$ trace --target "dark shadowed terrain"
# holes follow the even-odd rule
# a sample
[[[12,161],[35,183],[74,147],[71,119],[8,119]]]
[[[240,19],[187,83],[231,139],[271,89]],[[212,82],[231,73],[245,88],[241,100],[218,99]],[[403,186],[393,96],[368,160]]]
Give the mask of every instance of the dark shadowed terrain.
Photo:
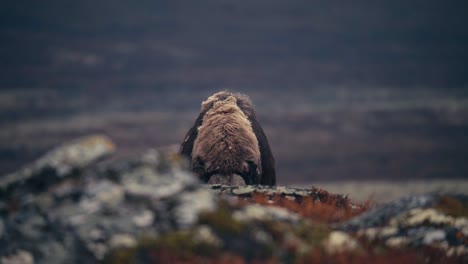
[[[467,4],[463,1],[356,1],[345,3],[314,1],[192,1],[99,1],[64,2],[60,1],[18,1],[0,4],[0,175],[12,171],[59,143],[93,132],[104,132],[117,142],[121,155],[128,155],[148,148],[180,143],[197,115],[201,101],[217,90],[228,88],[251,96],[276,157],[279,184],[337,180],[391,180],[468,179],[468,53]]]

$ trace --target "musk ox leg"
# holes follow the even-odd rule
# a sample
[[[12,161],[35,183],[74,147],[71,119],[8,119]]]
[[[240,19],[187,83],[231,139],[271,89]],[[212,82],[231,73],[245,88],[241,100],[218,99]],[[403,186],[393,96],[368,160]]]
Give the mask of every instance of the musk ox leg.
[[[206,174],[205,165],[204,161],[199,157],[197,157],[193,160],[192,165],[192,171],[199,177],[201,181],[206,182],[209,180],[209,175]]]
[[[248,167],[248,171],[242,174],[242,177],[247,185],[251,185],[258,184],[260,183],[259,178],[259,173],[257,164],[255,164],[255,162],[249,160],[248,162],[247,160]]]
[[[261,154],[261,161],[262,173],[260,181],[260,184],[265,185],[269,185],[273,186],[276,185],[276,180],[275,161],[270,147],[266,136],[263,130],[258,121],[254,117],[251,120],[252,127],[255,134],[259,143],[259,146]]]
[[[210,184],[232,185],[237,186],[242,186],[246,185],[244,178],[237,174],[228,175],[214,174],[210,177],[210,178],[207,183]]]

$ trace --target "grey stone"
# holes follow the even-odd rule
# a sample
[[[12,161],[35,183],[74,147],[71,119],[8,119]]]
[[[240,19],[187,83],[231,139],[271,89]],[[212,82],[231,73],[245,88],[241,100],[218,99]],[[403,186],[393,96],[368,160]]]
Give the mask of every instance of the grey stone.
[[[111,251],[136,247],[140,238],[156,239],[170,231],[182,231],[193,234],[195,239],[220,248],[227,248],[237,252],[242,249],[254,257],[260,246],[266,252],[276,247],[274,237],[263,224],[281,223],[285,243],[296,244],[304,254],[310,246],[305,239],[292,232],[292,227],[313,225],[307,220],[283,208],[253,204],[237,208],[230,203],[237,197],[248,197],[258,193],[265,195],[280,195],[293,200],[305,196],[320,200],[322,195],[318,189],[305,190],[284,187],[252,186],[202,185],[188,169],[187,161],[176,155],[173,147],[162,150],[150,150],[143,155],[121,161],[107,161],[96,164],[97,159],[113,152],[115,147],[106,137],[94,136],[75,141],[53,150],[37,161],[18,172],[10,175],[0,181],[0,255],[2,263],[101,263]],[[411,196],[382,206],[335,227],[341,235],[329,241],[338,247],[343,247],[340,241],[347,240],[355,233],[374,239],[382,239],[390,246],[411,246],[434,245],[454,254],[463,254],[468,251],[464,243],[457,240],[456,234],[467,234],[468,222],[467,218],[448,216],[431,208],[441,197],[436,195]],[[226,218],[237,231],[229,235],[222,233],[223,227],[211,227],[198,221],[200,213],[220,210],[221,214],[230,213]],[[455,199],[466,199],[460,196]]]
[[[420,195],[416,196],[412,196],[403,198],[398,200],[378,207],[374,209],[370,210],[359,216],[354,218],[349,221],[342,224],[335,226],[340,229],[351,231],[355,231],[366,228],[383,226],[392,218],[397,215],[411,209],[416,208],[426,208],[432,205],[436,202],[438,198],[431,195]]]
[[[468,245],[464,242],[464,238],[459,236],[468,228],[468,220],[464,217],[456,217],[447,215],[443,212],[434,207],[441,200],[443,196],[436,194],[427,194],[425,195],[413,196],[401,199],[376,208],[365,213],[347,222],[334,226],[339,229],[350,232],[355,232],[359,235],[364,236],[371,240],[379,240],[392,247],[411,247],[432,246],[454,254],[465,254],[462,252],[468,252]],[[462,203],[466,202],[468,197],[457,195],[444,195],[444,197],[449,197]]]
[[[92,136],[84,137],[58,147],[50,151],[33,163],[26,166],[18,172],[6,175],[0,178],[0,196],[7,195],[13,188],[16,192],[21,191],[20,185],[28,188],[22,192],[31,193],[31,190],[40,191],[57,182],[62,178],[69,176],[82,169],[99,159],[114,152],[115,150],[115,145],[108,137],[101,135],[94,135]]]
[[[1,257],[1,263],[6,264],[32,264],[34,263],[34,259],[31,253],[23,250],[19,250],[17,253],[9,256],[5,256]]]
[[[300,216],[289,211],[283,208],[272,206],[267,206],[269,207],[253,204],[244,207],[240,210],[234,212],[233,216],[236,220],[245,222],[255,220],[265,220],[284,221],[297,222],[302,218]]]
[[[435,242],[439,242],[445,240],[446,236],[446,234],[444,231],[440,230],[433,230],[435,231],[428,232],[424,235],[422,243],[428,245],[430,245],[434,243]]]
[[[0,244],[9,246],[0,248],[0,255],[12,259],[13,253],[20,249],[30,253],[37,263],[63,263],[94,262],[102,260],[110,250],[120,247],[129,247],[136,244],[138,237],[147,236],[157,237],[161,233],[173,230],[188,228],[195,223],[200,212],[212,210],[215,206],[214,193],[206,186],[199,184],[198,179],[187,170],[185,161],[170,153],[158,150],[151,150],[140,157],[118,164],[110,162],[95,166],[90,166],[97,158],[110,153],[115,146],[104,137],[87,137],[62,146],[50,152],[31,165],[2,182],[4,199],[0,204]],[[44,177],[42,168],[54,168],[45,174],[55,178],[46,185],[29,192],[36,181],[30,179]],[[17,211],[11,212],[9,202],[17,199]],[[80,173],[71,178],[67,175],[78,169]]]
[[[197,216],[202,212],[207,211],[212,211],[215,207],[215,201],[213,193],[207,188],[200,188],[193,191],[189,191],[182,193],[178,196],[178,201],[179,203],[175,210],[175,215],[174,219],[177,221],[178,225],[182,227],[186,227],[193,224],[197,220]]]
[[[253,193],[255,191],[255,187],[251,186],[246,186],[244,187],[238,187],[237,189],[233,189],[232,192],[235,194],[239,195]]]

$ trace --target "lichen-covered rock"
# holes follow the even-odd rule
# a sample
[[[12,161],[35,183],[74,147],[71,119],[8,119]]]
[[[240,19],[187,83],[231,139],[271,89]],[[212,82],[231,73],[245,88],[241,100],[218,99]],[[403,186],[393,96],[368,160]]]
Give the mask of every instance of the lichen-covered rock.
[[[427,194],[427,195],[407,197],[376,208],[365,213],[347,222],[337,225],[339,229],[350,232],[354,232],[372,241],[382,241],[388,246],[397,248],[410,247],[421,247],[428,246],[440,248],[448,254],[468,255],[468,214],[466,214],[468,206],[468,197],[461,195],[445,195]],[[456,215],[450,215],[451,212]]]
[[[331,194],[323,190],[313,187],[309,189],[303,189],[293,188],[282,186],[266,186],[258,185],[236,186],[213,184],[214,185],[209,185],[215,193],[231,195],[241,197],[250,197],[255,194],[261,194],[266,196],[270,196],[279,195],[284,196],[291,200],[299,201],[304,198],[313,198],[315,201],[320,202],[328,200],[335,200],[338,207],[339,206],[343,206],[349,201],[347,197],[342,195],[336,194]],[[360,205],[349,204],[353,207],[358,208]]]
[[[34,262],[34,260],[32,254],[28,252],[23,250],[19,250],[18,252],[9,256],[5,256],[1,257],[1,263],[6,264],[33,264]]]
[[[124,160],[111,159],[96,163],[100,158],[113,152],[115,147],[107,137],[91,136],[59,147],[19,172],[0,178],[0,263],[98,263],[104,261],[119,263],[166,263],[175,261],[205,263],[238,261],[279,263],[310,262],[322,263],[329,257],[338,261],[340,254],[371,262],[366,256],[367,243],[378,245],[373,253],[404,248],[419,249],[429,246],[443,251],[446,256],[454,256],[453,263],[468,260],[468,196],[430,194],[410,197],[381,206],[349,220],[367,209],[367,205],[352,204],[346,196],[329,193],[318,188],[298,189],[284,187],[208,185],[200,184],[188,167],[188,162],[176,155],[173,148],[150,150],[140,156]],[[420,259],[420,255],[410,255],[408,264]],[[430,260],[445,261],[439,257]]]
[[[300,220],[299,216],[285,209],[277,207],[268,207],[252,204],[254,205],[248,205],[241,209],[233,213],[233,216],[235,220],[246,222],[254,220],[261,220],[282,221],[287,221],[296,222]]]
[[[165,232],[187,228],[197,221],[199,212],[212,210],[214,206],[214,195],[207,186],[200,185],[186,168],[183,160],[175,158],[172,154],[153,150],[139,158],[124,162],[110,163],[103,167],[95,166],[84,166],[104,154],[110,153],[112,144],[104,138],[91,137],[68,144],[49,153],[34,164],[32,168],[18,172],[19,178],[8,178],[2,182],[4,200],[0,204],[0,255],[7,261],[14,261],[29,254],[36,263],[64,263],[93,262],[103,260],[110,250],[122,247],[133,247],[141,236],[156,236]],[[36,177],[52,177],[57,179],[39,187],[29,185],[37,182]],[[66,174],[78,169],[80,173],[69,178]],[[33,192],[25,192],[31,188],[35,188]],[[43,170],[44,166],[51,169]]]
[[[388,222],[390,218],[394,217],[395,215],[414,208],[425,208],[435,204],[436,200],[434,196],[430,195],[420,195],[414,196],[406,197],[396,201],[380,206],[361,215],[345,223],[340,225],[340,228],[351,231],[355,231],[364,228],[380,226]]]
[[[0,177],[0,199],[8,195],[11,196],[9,192],[14,191],[20,195],[24,193],[39,192],[51,185],[62,180],[62,178],[79,174],[81,170],[97,160],[107,155],[112,154],[115,150],[115,145],[108,137],[101,135],[95,135],[84,137],[58,147],[50,151],[36,161],[17,172]]]

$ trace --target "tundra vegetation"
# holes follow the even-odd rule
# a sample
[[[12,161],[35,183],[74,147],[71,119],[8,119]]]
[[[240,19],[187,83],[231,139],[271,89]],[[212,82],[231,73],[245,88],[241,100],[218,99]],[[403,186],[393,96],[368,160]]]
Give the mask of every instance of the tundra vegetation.
[[[236,186],[202,184],[189,170],[188,161],[177,155],[174,148],[152,149],[131,158],[116,158],[116,146],[108,137],[96,135],[79,139],[55,148],[41,158],[18,171],[0,178],[0,257],[2,263],[245,263],[466,263],[468,259],[468,197],[464,195],[436,193],[410,196],[384,204],[376,204],[371,200],[359,204],[346,196],[314,187],[298,189],[279,186],[274,187],[258,185]]]

